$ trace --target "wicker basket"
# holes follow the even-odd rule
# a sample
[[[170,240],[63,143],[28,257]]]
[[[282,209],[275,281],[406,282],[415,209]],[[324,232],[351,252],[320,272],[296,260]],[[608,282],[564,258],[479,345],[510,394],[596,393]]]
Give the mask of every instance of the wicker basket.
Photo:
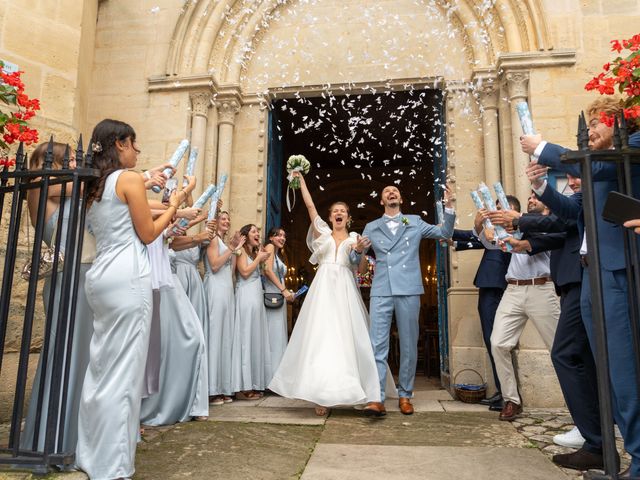
[[[459,374],[466,371],[470,371],[475,373],[479,377],[481,381],[483,380],[482,376],[474,369],[467,368],[457,372],[453,380],[455,393],[459,400],[465,403],[477,403],[486,397],[487,383],[477,384],[459,384],[455,383]]]

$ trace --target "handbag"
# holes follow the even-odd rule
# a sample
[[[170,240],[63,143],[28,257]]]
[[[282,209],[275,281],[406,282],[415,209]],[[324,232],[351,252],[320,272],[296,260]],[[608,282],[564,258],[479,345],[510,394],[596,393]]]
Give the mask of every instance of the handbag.
[[[37,278],[42,279],[48,277],[52,274],[55,257],[55,246],[43,248],[41,251],[40,261],[38,265],[38,271]],[[20,274],[22,279],[26,281],[29,281],[32,269],[32,263],[29,259],[23,266]],[[57,270],[58,272],[62,271],[64,264],[64,254],[60,250],[58,253],[58,259]],[[30,237],[29,233],[30,229],[30,219],[27,222],[27,241],[30,246]],[[52,235],[52,239],[56,237],[57,225]]]
[[[38,271],[37,278],[40,279],[46,278],[52,274],[55,257],[55,247],[48,247],[42,250],[40,261],[38,267]],[[21,272],[22,280],[29,281],[32,269],[32,261],[27,261],[24,265]],[[62,271],[64,263],[64,254],[59,251],[58,256],[57,272]]]
[[[266,308],[275,309],[282,307],[284,303],[284,295],[280,293],[275,293],[265,292],[264,295],[264,304]]]

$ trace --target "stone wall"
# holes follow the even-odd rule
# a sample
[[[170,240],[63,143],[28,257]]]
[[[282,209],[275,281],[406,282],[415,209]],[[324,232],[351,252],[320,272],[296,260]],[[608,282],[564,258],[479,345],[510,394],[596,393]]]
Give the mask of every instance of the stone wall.
[[[610,59],[609,40],[632,36],[640,18],[640,0],[497,0],[493,9],[483,10],[487,3],[461,0],[456,11],[445,12],[439,2],[402,0],[367,2],[356,0],[291,1],[284,5],[268,0],[253,2],[158,0],[151,2],[108,0],[91,2],[30,0],[0,4],[0,18],[3,28],[0,55],[24,68],[29,93],[42,99],[43,109],[38,126],[70,138],[80,131],[88,134],[95,123],[110,116],[134,125],[142,151],[139,166],[148,167],[166,159],[181,139],[192,137],[198,124],[201,156],[200,186],[219,176],[224,155],[230,154],[228,204],[234,226],[265,220],[266,103],[272,95],[317,94],[322,90],[365,86],[418,81],[448,90],[448,155],[458,194],[459,228],[470,228],[474,214],[468,191],[490,175],[498,175],[510,192],[526,193],[527,185],[522,172],[523,159],[514,148],[520,126],[512,125],[511,101],[517,93],[505,76],[509,69],[529,75],[522,94],[529,100],[537,129],[550,141],[573,146],[578,111],[596,96],[584,91],[582,86]],[[472,281],[480,255],[476,251],[451,254],[450,329],[451,373],[471,366],[487,378],[490,371],[480,332]],[[563,403],[547,354],[534,328],[528,326],[520,342],[519,361],[523,393],[526,403],[549,406]],[[496,87],[491,94],[496,106],[488,123],[484,120],[485,98],[471,87],[484,75],[495,76]],[[468,20],[481,11],[481,23]],[[489,136],[497,142],[493,151],[487,143]],[[17,28],[28,23],[35,28]],[[91,72],[83,67],[92,62]]]
[[[40,141],[46,141],[52,134],[57,141],[70,143],[75,146],[78,135],[82,130],[88,104],[89,80],[93,67],[93,41],[95,34],[98,0],[77,1],[73,0],[28,0],[19,2],[0,2],[0,58],[15,64],[22,70],[26,93],[31,97],[40,99],[41,109],[31,123],[39,130]],[[27,283],[19,278],[19,269],[25,264],[31,251],[27,239],[33,239],[33,229],[27,226],[27,216],[25,211],[20,239],[16,276],[12,298],[11,319],[7,333],[8,351],[19,349]],[[42,343],[42,301],[37,303],[36,323],[31,346],[32,350],[39,350]],[[4,259],[8,224],[7,219],[12,203],[6,201],[0,226],[0,258]]]

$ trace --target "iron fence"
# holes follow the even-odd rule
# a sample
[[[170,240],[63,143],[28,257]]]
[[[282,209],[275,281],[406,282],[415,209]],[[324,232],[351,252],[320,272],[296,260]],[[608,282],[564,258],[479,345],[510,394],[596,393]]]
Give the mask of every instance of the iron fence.
[[[81,136],[75,154],[77,168],[69,168],[71,148],[67,145],[62,168],[53,168],[53,137],[49,142],[42,167],[36,170],[29,170],[23,144],[19,146],[16,157],[15,169],[11,171],[5,166],[0,175],[0,211],[5,218],[5,199],[10,199],[7,236],[5,240],[6,248],[0,293],[0,374],[6,345],[6,337],[16,273],[21,267],[16,262],[24,206],[29,190],[40,189],[30,258],[32,267],[28,276],[28,283],[21,338],[14,396],[8,442],[0,444],[0,466],[25,469],[44,474],[54,466],[65,466],[74,464],[74,452],[63,452],[64,429],[75,315],[85,216],[87,182],[98,177],[98,171],[93,169],[91,152],[84,153]],[[41,300],[37,296],[39,268],[43,252],[42,244],[45,230],[47,200],[50,188],[55,185],[61,185],[60,212],[69,204],[69,214],[66,235],[56,235],[52,245],[53,257],[49,304],[44,322],[44,339],[41,354],[41,372],[36,397],[31,400],[37,402],[33,441],[26,449],[20,442],[28,377],[29,356],[32,339],[36,303]],[[63,232],[64,216],[61,212],[58,216],[57,233]],[[64,250],[64,260],[60,266],[59,252]],[[49,392],[48,403],[44,404],[45,391]],[[54,324],[56,333],[53,339],[51,334]],[[53,354],[51,363],[48,358],[52,348]],[[41,422],[46,428],[40,429]]]
[[[611,390],[610,367],[606,323],[619,320],[605,317],[600,252],[598,241],[597,212],[595,202],[593,166],[594,162],[605,162],[615,164],[617,172],[618,192],[633,197],[632,176],[632,164],[640,164],[640,149],[630,149],[628,144],[629,136],[626,122],[623,115],[615,119],[613,140],[614,148],[610,150],[589,150],[589,129],[583,112],[579,117],[577,138],[578,150],[567,152],[562,161],[566,163],[576,163],[581,165],[581,177],[582,205],[587,245],[587,259],[591,297],[594,345],[603,442],[604,474],[588,472],[583,476],[587,480],[616,480],[620,478],[618,470]],[[640,266],[636,236],[633,229],[625,229],[624,236],[625,267],[628,286],[628,303],[637,385],[640,390],[640,324],[639,320],[640,282]]]

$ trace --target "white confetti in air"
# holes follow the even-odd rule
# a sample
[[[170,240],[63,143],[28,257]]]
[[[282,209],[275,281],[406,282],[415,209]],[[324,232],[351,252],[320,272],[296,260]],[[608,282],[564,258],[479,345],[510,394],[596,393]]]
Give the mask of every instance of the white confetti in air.
[[[160,7],[159,6],[155,6],[150,9],[150,11],[153,15],[154,14],[158,13],[160,11]]]
[[[359,203],[358,205],[357,203],[357,208],[363,208],[365,207],[365,203]]]
[[[378,194],[377,193],[376,191],[372,191],[370,194],[370,195],[372,198],[376,198]]]

